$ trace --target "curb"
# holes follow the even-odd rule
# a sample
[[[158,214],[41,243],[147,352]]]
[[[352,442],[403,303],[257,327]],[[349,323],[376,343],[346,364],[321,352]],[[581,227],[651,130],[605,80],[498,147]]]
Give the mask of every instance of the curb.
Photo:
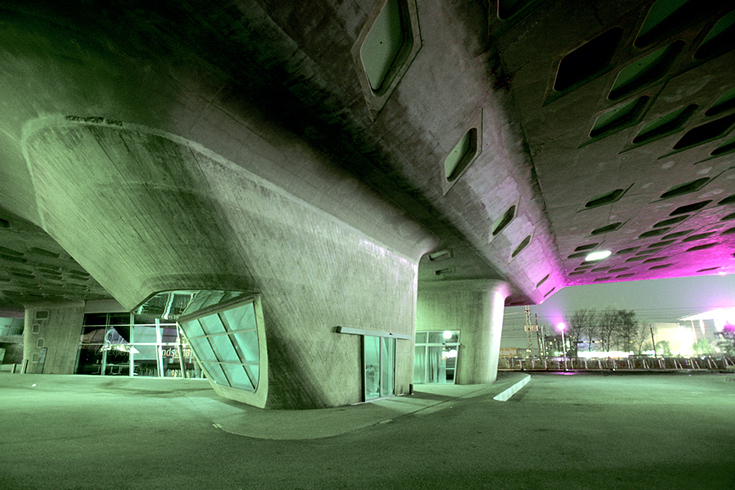
[[[507,401],[524,386],[530,382],[531,376],[527,374],[523,379],[517,382],[513,385],[494,397],[492,399],[499,401]]]

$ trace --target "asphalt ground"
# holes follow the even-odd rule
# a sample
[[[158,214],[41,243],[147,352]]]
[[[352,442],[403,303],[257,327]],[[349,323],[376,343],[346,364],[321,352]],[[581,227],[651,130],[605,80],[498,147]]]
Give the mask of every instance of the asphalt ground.
[[[191,381],[21,375],[0,375],[0,489],[248,489],[269,488],[308,489],[350,488],[667,489],[735,489],[735,374],[608,374],[533,374],[530,382],[507,402],[493,400],[499,389],[521,378],[505,378],[496,386],[418,386],[414,396],[336,409],[282,412],[257,410],[218,398],[205,382]]]

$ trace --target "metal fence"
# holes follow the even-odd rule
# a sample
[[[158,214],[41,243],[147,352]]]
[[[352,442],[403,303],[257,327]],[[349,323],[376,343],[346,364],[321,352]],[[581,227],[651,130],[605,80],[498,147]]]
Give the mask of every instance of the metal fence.
[[[500,357],[498,369],[508,371],[562,371],[566,370],[583,371],[659,371],[682,370],[705,370],[718,371],[735,370],[735,359],[726,356],[714,357],[705,356],[689,358],[681,357],[640,357],[623,359],[603,358],[560,358],[544,359],[534,358]]]

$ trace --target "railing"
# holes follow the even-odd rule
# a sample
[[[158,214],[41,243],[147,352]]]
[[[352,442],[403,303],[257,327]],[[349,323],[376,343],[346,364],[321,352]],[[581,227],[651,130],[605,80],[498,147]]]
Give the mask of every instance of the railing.
[[[735,359],[726,356],[714,357],[705,356],[689,358],[681,357],[639,357],[623,359],[603,358],[553,358],[549,359],[500,357],[497,369],[508,371],[562,371],[566,370],[583,371],[656,371],[685,370],[705,370],[718,371],[735,370]]]

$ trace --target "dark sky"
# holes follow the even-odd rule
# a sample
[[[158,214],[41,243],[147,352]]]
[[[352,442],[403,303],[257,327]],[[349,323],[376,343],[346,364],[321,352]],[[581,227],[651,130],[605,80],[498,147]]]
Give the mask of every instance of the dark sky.
[[[735,275],[720,276],[719,275],[610,283],[569,287],[550,297],[541,305],[531,306],[532,319],[538,313],[539,324],[556,325],[566,315],[570,315],[578,308],[591,308],[602,309],[609,305],[620,309],[635,310],[637,318],[647,322],[675,322],[681,317],[695,314],[720,307],[735,307]],[[524,307],[509,307],[505,309],[504,332],[524,331],[525,317]]]

